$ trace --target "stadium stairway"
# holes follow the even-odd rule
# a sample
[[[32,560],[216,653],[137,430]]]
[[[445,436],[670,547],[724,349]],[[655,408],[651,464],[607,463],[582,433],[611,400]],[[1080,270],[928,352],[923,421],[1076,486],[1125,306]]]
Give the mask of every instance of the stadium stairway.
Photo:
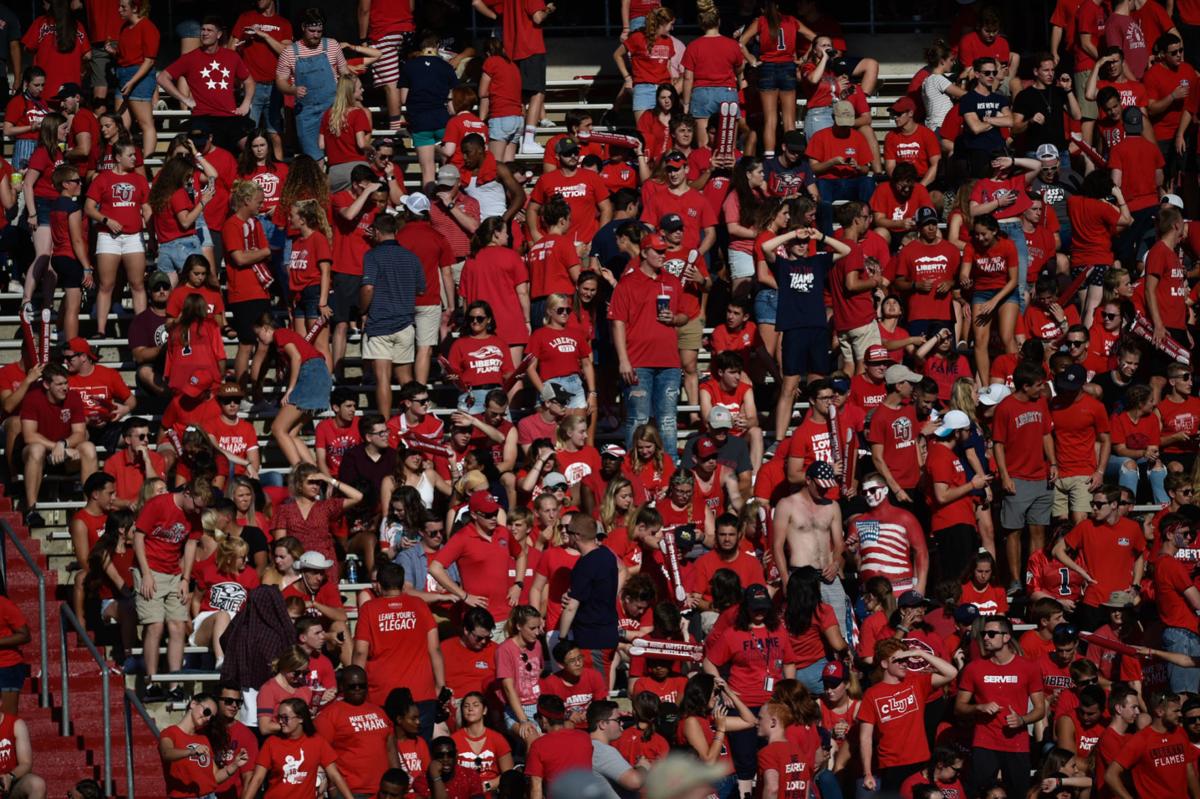
[[[67,636],[68,646],[65,652],[61,647],[61,630],[56,597],[59,580],[56,570],[50,568],[40,540],[31,535],[0,485],[0,519],[10,526],[15,536],[30,553],[45,573],[48,615],[46,621],[49,650],[48,673],[40,672],[37,580],[5,538],[7,562],[14,567],[8,570],[7,594],[28,620],[32,638],[23,651],[32,671],[20,698],[19,713],[27,725],[33,751],[33,771],[47,782],[47,796],[64,796],[80,779],[96,779],[103,788],[104,768],[102,680],[98,665],[73,633]],[[164,799],[166,791],[154,735],[134,716],[134,766],[138,799]],[[114,795],[124,795],[126,786],[125,739],[123,720],[124,679],[116,673],[109,676]],[[67,659],[67,677],[70,687],[70,735],[62,736],[62,660]],[[50,707],[40,708],[38,700],[43,679],[49,681]]]

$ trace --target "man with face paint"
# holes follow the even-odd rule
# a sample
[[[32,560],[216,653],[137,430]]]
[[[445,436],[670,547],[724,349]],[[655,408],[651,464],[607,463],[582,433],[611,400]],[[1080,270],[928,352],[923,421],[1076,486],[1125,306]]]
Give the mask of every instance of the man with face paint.
[[[839,579],[844,549],[841,512],[838,505],[830,497],[838,485],[833,467],[825,461],[815,460],[806,469],[804,487],[776,504],[773,522],[773,556],[780,569],[784,590],[791,571],[804,566],[811,566],[819,570],[822,576],[821,593],[822,601],[832,606],[844,634],[847,626],[847,598]]]
[[[1158,554],[1153,562],[1155,595],[1163,628],[1163,648],[1170,652],[1200,657],[1200,637],[1197,615],[1200,610],[1200,591],[1192,581],[1182,550],[1190,548],[1193,544],[1193,528],[1182,514],[1169,514],[1161,522],[1161,542]],[[1169,662],[1167,668],[1169,684],[1173,691],[1194,690],[1200,677],[1200,669],[1186,667]]]
[[[860,578],[863,582],[875,576],[882,576],[890,581],[897,596],[911,589],[924,593],[926,587],[929,557],[922,527],[911,513],[895,506],[889,501],[887,482],[876,473],[865,477],[862,486],[862,493],[869,507],[868,511],[856,516],[850,521],[847,537],[847,546],[853,551],[857,545]]]

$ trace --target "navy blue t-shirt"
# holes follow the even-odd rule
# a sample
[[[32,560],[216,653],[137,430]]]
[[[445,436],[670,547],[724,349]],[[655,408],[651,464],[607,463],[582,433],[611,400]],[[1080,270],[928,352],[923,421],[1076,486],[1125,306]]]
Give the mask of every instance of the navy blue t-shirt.
[[[1002,129],[994,128],[981,134],[973,134],[965,121],[966,113],[974,112],[980,120],[986,122],[988,118],[1003,113],[1009,106],[1009,99],[997,91],[985,96],[972,89],[960,101],[960,112],[964,118],[961,139],[963,146],[968,149],[989,151],[1004,149],[1005,143]]]
[[[777,156],[764,160],[763,165],[767,191],[771,197],[794,197],[807,195],[807,186],[815,182],[815,177],[808,162],[808,158],[801,157],[791,166],[785,166]]]
[[[579,606],[570,631],[570,636],[582,649],[611,649],[618,645],[618,618],[616,610],[618,574],[618,566],[615,554],[608,547],[599,546],[590,552],[580,557],[572,569],[570,591],[570,597],[579,601]]]
[[[810,257],[795,259],[776,257],[773,268],[778,287],[776,326],[777,331],[797,329],[819,329],[828,327],[824,295],[826,277],[834,262],[832,253],[822,252]]]
[[[411,131],[438,131],[445,127],[450,117],[447,107],[450,92],[459,82],[454,69],[442,58],[435,56],[417,56],[404,62],[401,68],[398,85],[408,89],[405,111]]]

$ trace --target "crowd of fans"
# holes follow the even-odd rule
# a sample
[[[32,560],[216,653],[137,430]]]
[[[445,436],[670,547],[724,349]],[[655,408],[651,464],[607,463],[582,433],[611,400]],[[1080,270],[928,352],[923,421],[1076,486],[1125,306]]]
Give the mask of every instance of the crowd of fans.
[[[21,294],[21,358],[0,368],[6,470],[28,527],[43,528],[50,497],[82,501],[67,527],[78,566],[69,600],[151,702],[172,701],[183,715],[161,733],[159,750],[172,799],[352,797],[906,797],[1200,799],[1199,400],[1193,391],[1200,243],[1198,166],[1200,1],[1058,0],[1043,50],[1018,53],[1003,33],[1007,9],[961,0],[943,9],[950,26],[899,96],[881,100],[881,63],[814,0],[766,0],[732,9],[624,0],[614,62],[623,84],[604,116],[573,108],[548,141],[546,37],[557,8],[541,0],[476,0],[448,14],[436,0],[358,0],[355,41],[326,38],[323,12],[256,0],[237,19],[202,18],[160,32],[145,0],[49,0],[28,28],[0,7],[0,60],[18,78],[5,104],[0,181],[0,251]],[[0,598],[0,793],[44,799],[24,724],[15,716],[29,626],[14,604]],[[218,670],[221,680],[190,696],[184,663]],[[476,42],[446,34],[472,10],[482,27]]]

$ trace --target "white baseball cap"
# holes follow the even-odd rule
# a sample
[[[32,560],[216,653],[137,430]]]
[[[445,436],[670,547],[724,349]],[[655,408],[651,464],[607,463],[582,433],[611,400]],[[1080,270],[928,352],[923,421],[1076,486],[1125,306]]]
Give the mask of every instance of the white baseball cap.
[[[940,426],[933,432],[937,437],[942,438],[949,436],[953,431],[970,428],[971,424],[970,419],[965,412],[958,410],[952,410],[947,412]]]

